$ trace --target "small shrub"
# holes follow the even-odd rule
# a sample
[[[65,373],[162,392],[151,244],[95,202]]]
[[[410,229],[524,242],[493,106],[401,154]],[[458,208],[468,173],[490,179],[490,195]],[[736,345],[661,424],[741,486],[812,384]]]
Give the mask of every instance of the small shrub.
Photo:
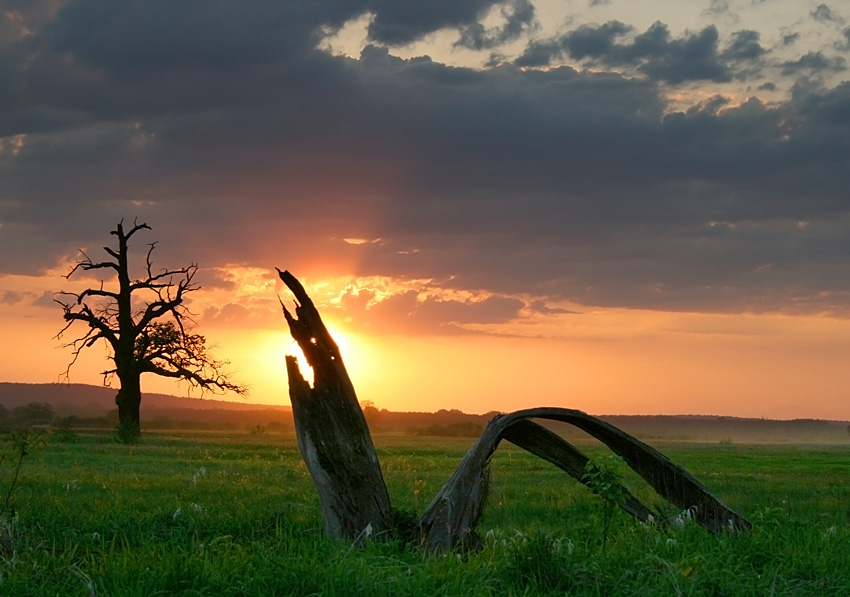
[[[622,474],[623,460],[613,453],[587,461],[582,479],[595,494],[601,497],[603,501],[602,510],[603,527],[602,532],[603,536],[602,549],[604,553],[610,532],[610,527],[615,511],[627,501],[629,493],[623,483]]]

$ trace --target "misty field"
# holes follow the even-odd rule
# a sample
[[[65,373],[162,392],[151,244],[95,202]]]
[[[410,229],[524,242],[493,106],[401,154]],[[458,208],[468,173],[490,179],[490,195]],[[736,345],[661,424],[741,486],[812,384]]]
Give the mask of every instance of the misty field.
[[[504,443],[494,456],[488,508],[479,527],[485,547],[476,553],[432,556],[398,543],[374,543],[360,549],[324,538],[317,495],[291,435],[145,434],[140,445],[118,445],[111,434],[57,434],[26,457],[11,502],[16,514],[10,521],[14,551],[0,558],[0,596],[304,595],[660,595],[850,595],[850,445],[753,445],[657,443],[653,444],[688,469],[729,505],[754,522],[752,534],[711,536],[680,512],[669,512],[670,525],[643,525],[618,512],[606,533],[603,528],[604,501],[552,466]],[[392,499],[404,519],[422,511],[459,462],[472,439],[378,435],[375,439]],[[658,504],[638,479],[625,477],[636,494]],[[9,459],[0,470],[4,498],[13,470]],[[603,451],[588,439],[580,446],[592,455]],[[7,454],[12,446],[0,443]]]

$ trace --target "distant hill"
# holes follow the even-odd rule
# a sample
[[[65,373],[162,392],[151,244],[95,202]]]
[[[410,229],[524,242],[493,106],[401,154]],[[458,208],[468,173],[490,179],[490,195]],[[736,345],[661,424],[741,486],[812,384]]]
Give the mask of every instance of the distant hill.
[[[673,441],[756,443],[810,442],[821,443],[850,443],[850,426],[847,421],[835,421],[808,419],[778,420],[696,415],[604,415],[600,418],[649,443],[656,440]],[[204,428],[235,428],[260,425],[272,428],[291,427],[293,423],[291,407],[182,397],[155,393],[145,393],[142,402],[142,426],[149,428],[166,428],[188,423],[199,425]],[[102,417],[115,410],[114,399],[117,389],[81,384],[29,384],[0,382],[0,403],[9,411],[32,402],[43,402],[52,405],[57,416]],[[364,410],[372,433],[403,432],[420,435],[459,435],[477,437],[486,425],[498,413],[469,414],[456,410],[440,410],[436,412],[393,412],[368,406]],[[567,424],[546,422],[546,426],[569,439],[588,437],[580,430]]]
[[[59,416],[74,414],[80,416],[100,416],[116,407],[114,402],[117,388],[80,384],[32,384],[0,382],[0,403],[10,410],[31,402],[44,402],[52,405]],[[144,393],[142,403],[143,414],[148,411],[171,410],[209,411],[214,410],[240,411],[275,410],[291,411],[290,406],[274,406],[248,403],[243,401],[234,402],[204,398],[191,398],[155,393]]]

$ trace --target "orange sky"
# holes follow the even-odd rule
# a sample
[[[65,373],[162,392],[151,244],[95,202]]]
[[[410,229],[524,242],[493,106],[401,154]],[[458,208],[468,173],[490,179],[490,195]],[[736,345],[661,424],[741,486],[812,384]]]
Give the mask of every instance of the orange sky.
[[[850,321],[817,316],[711,315],[620,309],[600,309],[528,318],[520,322],[478,326],[478,333],[442,335],[400,330],[373,332],[363,322],[345,321],[334,298],[359,283],[367,287],[370,281],[335,277],[309,280],[307,286],[337,338],[361,400],[370,400],[380,407],[402,412],[456,408],[468,412],[508,411],[542,404],[576,408],[595,414],[714,414],[749,417],[850,419],[847,356],[850,352]],[[250,402],[288,404],[284,355],[298,353],[279,312],[277,293],[286,301],[292,300],[273,273],[252,269],[241,272],[237,291],[199,291],[193,305],[203,313],[199,325],[218,357],[230,360],[233,376],[251,386]],[[4,307],[0,316],[4,339],[4,357],[0,363],[0,380],[23,382],[53,382],[61,376],[70,355],[53,337],[61,324],[61,309],[46,306]],[[71,370],[71,382],[100,384],[98,372],[105,368],[105,347],[93,347]],[[45,288],[69,288],[68,280],[51,277],[5,279],[1,281],[29,287],[34,294]],[[185,395],[186,387],[150,375],[142,380],[145,390]],[[230,321],[210,315],[216,304],[240,303],[247,309]]]

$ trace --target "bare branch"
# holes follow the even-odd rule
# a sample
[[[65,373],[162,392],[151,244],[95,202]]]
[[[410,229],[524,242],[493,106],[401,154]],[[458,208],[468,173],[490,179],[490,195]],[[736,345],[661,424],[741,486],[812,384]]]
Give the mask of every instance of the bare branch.
[[[80,252],[83,258],[75,264],[73,268],[64,277],[68,279],[79,269],[86,271],[92,270],[109,268],[113,269],[117,272],[119,268],[118,263],[106,261],[94,263],[84,251],[80,250]]]
[[[124,236],[124,240],[129,240],[134,234],[140,230],[144,229],[151,230],[150,226],[145,223],[138,224],[136,219],[134,222],[134,226]],[[123,229],[122,223],[119,223],[118,227],[119,231]]]
[[[86,289],[77,295],[76,303],[82,303],[86,297],[91,296],[98,296],[112,299],[117,301],[119,297],[118,293],[103,290],[102,287],[99,289]]]
[[[199,387],[205,391],[232,391],[240,395],[246,395],[249,390],[246,386],[229,382],[225,377],[217,371],[206,374],[202,371],[183,366],[176,365],[167,359],[163,359],[172,369],[146,361],[142,366],[142,371],[149,372],[165,377],[184,380],[194,387]]]

